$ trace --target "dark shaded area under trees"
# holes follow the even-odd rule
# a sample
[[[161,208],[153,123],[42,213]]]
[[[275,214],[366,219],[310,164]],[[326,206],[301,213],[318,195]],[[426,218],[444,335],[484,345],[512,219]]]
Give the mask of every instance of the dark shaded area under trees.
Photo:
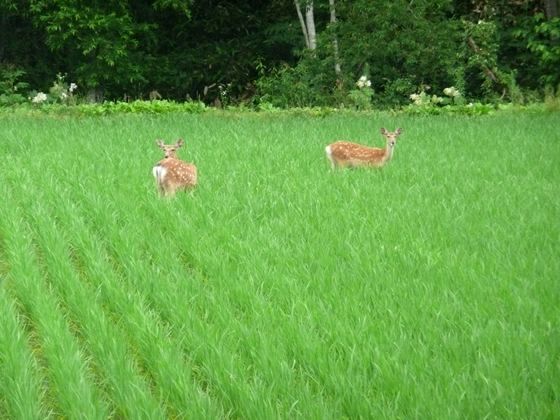
[[[47,91],[59,74],[79,86],[79,94],[92,100],[115,100],[161,98],[178,100],[197,99],[216,105],[265,102],[277,106],[347,105],[359,77],[366,76],[371,82],[373,105],[392,106],[410,102],[409,95],[418,91],[439,92],[454,85],[469,99],[487,101],[528,101],[541,98],[545,89],[556,89],[560,81],[560,35],[559,0],[270,0],[182,0],[121,1],[45,0],[0,0],[0,105],[27,99],[25,92]]]

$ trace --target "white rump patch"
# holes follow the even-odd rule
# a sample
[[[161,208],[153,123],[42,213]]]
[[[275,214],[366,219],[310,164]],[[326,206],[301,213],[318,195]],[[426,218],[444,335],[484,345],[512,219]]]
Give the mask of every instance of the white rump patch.
[[[163,182],[167,172],[166,168],[160,165],[158,165],[153,167],[153,175],[155,178],[158,184],[164,183]]]
[[[335,163],[332,157],[332,154],[331,145],[328,145],[325,149],[325,150],[327,157],[331,163],[334,168],[335,164]]]

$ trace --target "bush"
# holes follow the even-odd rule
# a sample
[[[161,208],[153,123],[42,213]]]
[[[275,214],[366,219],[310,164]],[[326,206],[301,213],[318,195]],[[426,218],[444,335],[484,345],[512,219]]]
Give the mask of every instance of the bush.
[[[20,80],[25,74],[25,71],[8,64],[9,65],[0,65],[0,106],[7,106],[24,103],[26,101],[25,90],[29,87],[28,83]]]
[[[348,97],[355,108],[359,110],[368,110],[372,108],[372,99],[374,94],[374,90],[371,86],[371,81],[365,76],[361,76],[356,83],[356,88],[352,89],[348,94]]]
[[[334,73],[329,67],[330,62],[309,54],[304,56],[295,67],[285,66],[274,70],[267,75],[262,75],[256,82],[258,103],[264,102],[280,108],[294,107],[327,106],[333,105],[336,98],[333,92],[336,83]]]

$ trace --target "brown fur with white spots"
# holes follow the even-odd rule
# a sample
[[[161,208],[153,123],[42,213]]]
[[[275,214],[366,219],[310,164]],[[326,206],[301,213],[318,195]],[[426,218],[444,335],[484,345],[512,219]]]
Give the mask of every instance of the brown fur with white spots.
[[[362,166],[369,167],[383,167],[392,157],[397,138],[401,134],[402,129],[398,128],[393,132],[388,132],[385,128],[381,128],[381,133],[386,139],[386,146],[384,149],[380,148],[373,148],[350,142],[340,141],[328,145],[325,150],[328,158],[331,163],[333,168],[340,167],[358,167]]]
[[[177,158],[176,153],[177,149],[183,146],[184,142],[180,138],[175,144],[169,145],[164,144],[162,140],[157,140],[156,144],[164,153],[164,159],[160,160],[153,169],[153,174],[155,178],[159,193],[163,196],[173,196],[177,191],[193,189],[197,183],[197,169],[195,165],[183,161]]]

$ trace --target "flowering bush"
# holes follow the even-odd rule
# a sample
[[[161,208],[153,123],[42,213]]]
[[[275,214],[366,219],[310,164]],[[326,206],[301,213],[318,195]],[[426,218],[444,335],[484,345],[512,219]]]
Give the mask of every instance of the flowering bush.
[[[67,84],[65,81],[65,76],[58,74],[53,84],[50,88],[48,94],[41,91],[38,92],[34,91],[30,93],[29,99],[33,104],[38,105],[46,103],[59,103],[67,105],[76,105],[76,98],[74,94],[78,87],[76,83]]]
[[[77,89],[77,85],[74,83],[67,84],[65,80],[65,76],[58,73],[56,79],[52,86],[49,90],[50,96],[50,100],[55,103],[61,103],[69,105],[75,105],[76,101],[73,92]]]
[[[436,95],[435,94],[431,96],[426,93],[424,89],[420,93],[410,94],[410,98],[415,106],[431,106],[443,104],[445,101],[445,99]]]
[[[454,87],[453,86],[444,89],[443,92],[446,96],[450,98],[449,100],[451,104],[458,105],[463,104],[463,98],[460,91]]]
[[[443,92],[448,98],[440,97],[434,94],[430,96],[424,91],[430,88],[428,87],[420,89],[422,90],[418,93],[410,94],[410,98],[414,106],[424,107],[437,106],[439,105],[462,104],[462,96],[459,90],[454,87],[449,87],[444,89]]]
[[[31,100],[32,103],[35,104],[41,104],[47,101],[48,98],[46,94],[42,92],[38,92]]]
[[[490,105],[478,103],[470,103],[466,105],[463,97],[458,89],[452,86],[444,89],[443,92],[446,97],[439,97],[436,95],[429,95],[425,92],[430,88],[427,86],[422,88],[420,92],[409,95],[412,102],[413,103],[403,109],[405,112],[415,114],[429,114],[454,113],[470,115],[481,115],[489,113],[493,111],[494,107]]]
[[[371,81],[364,75],[362,75],[355,84],[358,89],[352,89],[348,94],[348,96],[353,105],[358,109],[363,110],[371,109],[372,103],[372,98],[374,94],[374,90],[371,87]]]
[[[371,81],[366,78],[368,77],[364,76],[361,76],[359,80],[356,82],[356,86],[361,89],[365,87],[371,87]]]
[[[218,83],[219,99],[219,103],[221,107],[225,107],[230,104],[231,100],[231,95],[230,91],[231,89],[232,83],[222,84],[221,82],[219,85]]]

